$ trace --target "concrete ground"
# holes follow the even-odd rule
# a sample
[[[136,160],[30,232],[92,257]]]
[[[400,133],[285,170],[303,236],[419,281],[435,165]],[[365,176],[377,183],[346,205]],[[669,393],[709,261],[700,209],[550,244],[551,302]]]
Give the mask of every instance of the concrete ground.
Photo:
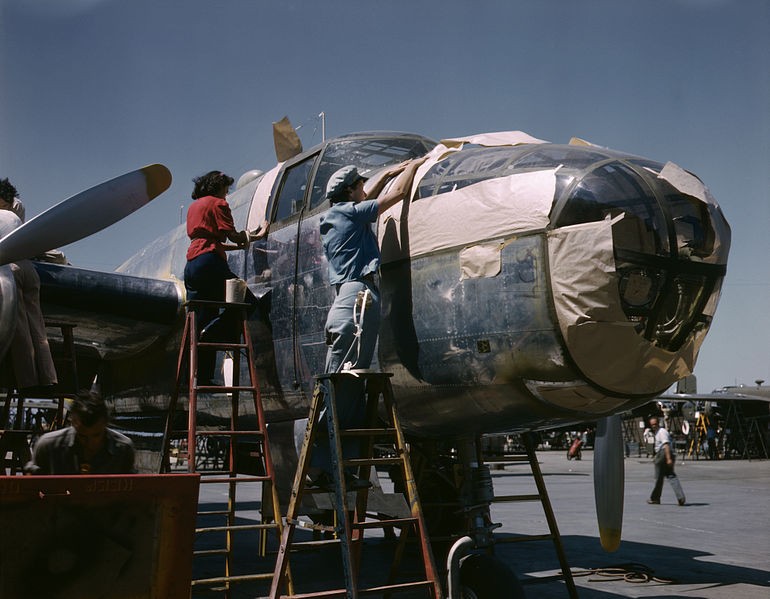
[[[770,461],[677,461],[676,469],[687,496],[687,505],[680,507],[666,482],[660,506],[645,503],[652,487],[653,467],[650,458],[626,458],[625,463],[626,481],[623,541],[618,551],[607,555],[599,544],[593,496],[592,452],[584,451],[582,461],[567,461],[564,451],[541,451],[538,456],[580,599],[607,599],[627,597],[722,599],[769,599],[770,590]],[[499,544],[495,554],[513,569],[522,583],[528,599],[569,598],[564,582],[552,578],[560,569],[551,541]],[[537,502],[493,505],[493,521],[503,523],[496,533],[500,539],[522,534],[541,534],[549,532],[542,508]],[[333,587],[340,575],[338,549],[333,546],[293,558],[294,578],[300,588],[310,581],[327,580]],[[496,495],[504,495],[534,492],[534,484],[528,465],[507,465],[504,469],[492,471]],[[246,570],[269,571],[274,555],[261,559],[254,558],[254,539],[242,539],[238,562],[249,561]],[[373,539],[365,550],[370,571],[386,569],[389,544],[381,539]],[[204,491],[202,509],[215,509],[227,501],[223,491],[208,485]],[[264,585],[244,584],[235,586],[232,597],[242,599],[265,596]],[[645,582],[630,582],[619,576],[608,576],[606,569],[616,566],[648,574]],[[204,566],[196,560],[194,576],[216,575],[221,565]],[[217,596],[209,593],[194,593],[194,597]],[[246,506],[256,510],[256,501]]]

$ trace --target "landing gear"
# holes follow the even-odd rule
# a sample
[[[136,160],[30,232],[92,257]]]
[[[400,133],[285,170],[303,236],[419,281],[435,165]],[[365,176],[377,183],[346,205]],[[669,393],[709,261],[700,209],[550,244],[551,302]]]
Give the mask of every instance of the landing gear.
[[[425,512],[431,535],[444,538],[443,542],[433,542],[433,550],[438,564],[447,564],[447,576],[451,598],[466,599],[521,599],[525,597],[518,579],[509,567],[497,558],[481,551],[488,551],[494,546],[493,531],[501,525],[491,521],[490,504],[494,498],[492,477],[488,466],[483,463],[479,439],[463,438],[448,444],[424,442],[411,444],[411,456],[417,475],[420,496],[424,505],[435,505],[434,509]],[[456,539],[448,544],[446,539]]]
[[[462,599],[524,599],[525,595],[517,578],[507,565],[494,557],[483,554],[473,554],[466,557],[462,562],[460,572],[460,590]]]

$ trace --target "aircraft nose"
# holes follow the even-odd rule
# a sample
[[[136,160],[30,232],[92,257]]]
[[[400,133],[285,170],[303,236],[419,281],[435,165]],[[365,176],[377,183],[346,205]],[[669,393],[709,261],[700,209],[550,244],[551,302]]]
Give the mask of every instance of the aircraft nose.
[[[692,371],[697,353],[711,322],[725,273],[730,237],[729,226],[701,181],[672,164],[654,163],[627,157],[598,163],[580,174],[562,202],[554,230],[549,233],[549,248],[555,304],[562,333],[570,353],[582,372],[594,383],[613,392],[628,394],[660,392]]]

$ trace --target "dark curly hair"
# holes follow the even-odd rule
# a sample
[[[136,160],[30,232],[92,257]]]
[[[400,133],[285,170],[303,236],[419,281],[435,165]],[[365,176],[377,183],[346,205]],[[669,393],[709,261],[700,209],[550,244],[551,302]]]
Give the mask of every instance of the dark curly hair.
[[[92,426],[97,422],[101,420],[108,420],[108,413],[106,405],[99,395],[89,390],[82,389],[77,392],[70,409],[71,414],[76,415],[80,421],[86,426]]]
[[[207,196],[213,195],[220,191],[222,187],[229,188],[234,182],[233,178],[220,171],[211,171],[203,175],[193,179],[195,186],[191,195],[192,199],[196,199]]]
[[[3,178],[5,179],[0,179],[0,198],[1,198],[8,202],[13,202],[18,195],[16,188],[11,184],[8,178]]]

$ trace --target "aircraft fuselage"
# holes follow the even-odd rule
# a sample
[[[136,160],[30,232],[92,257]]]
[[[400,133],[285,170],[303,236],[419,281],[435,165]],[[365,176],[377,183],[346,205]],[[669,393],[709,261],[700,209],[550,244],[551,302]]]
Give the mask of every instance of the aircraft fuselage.
[[[380,369],[391,373],[405,428],[424,436],[459,435],[549,427],[616,413],[649,400],[691,372],[716,306],[729,248],[729,227],[709,192],[697,178],[677,167],[593,146],[548,144],[521,134],[497,134],[439,145],[418,135],[375,133],[340,137],[291,159],[241,187],[228,197],[238,227],[254,228],[265,217],[271,222],[269,235],[243,251],[228,253],[231,267],[264,302],[252,322],[266,412],[272,421],[302,418],[307,412],[314,374],[322,373],[325,357],[324,322],[333,297],[319,235],[319,220],[329,204],[322,195],[329,175],[349,162],[368,172],[431,151],[418,174],[412,196],[381,217],[377,230],[381,245],[382,322],[377,355]],[[182,226],[159,240],[118,269],[124,274],[181,281],[187,240]],[[144,405],[166,395],[173,376],[168,370],[168,381],[128,382],[113,386],[116,397],[142,393]],[[163,337],[158,333],[164,355],[175,355],[179,334]]]

